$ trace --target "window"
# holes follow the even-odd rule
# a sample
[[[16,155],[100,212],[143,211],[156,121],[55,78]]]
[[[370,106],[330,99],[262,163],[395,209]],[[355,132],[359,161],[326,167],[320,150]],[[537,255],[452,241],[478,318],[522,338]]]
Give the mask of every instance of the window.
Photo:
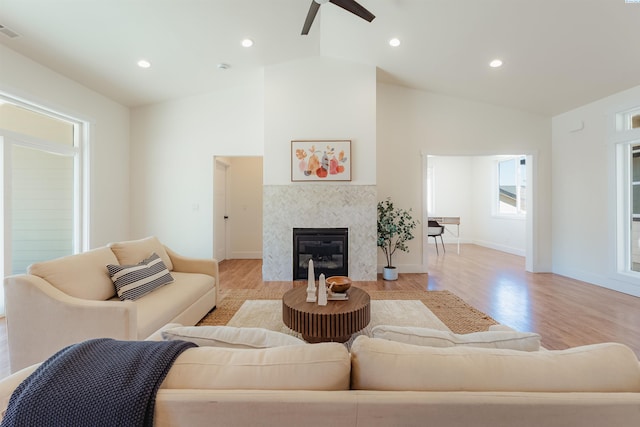
[[[631,190],[630,194],[631,198],[631,234],[632,238],[630,243],[631,255],[631,271],[640,271],[640,185],[640,145],[630,145],[631,149],[631,162],[630,166],[631,174]]]
[[[640,129],[640,108],[637,108],[616,114],[616,132],[623,132],[635,129]]]
[[[0,94],[0,139],[3,143],[4,163],[3,169],[4,189],[4,235],[6,240],[3,267],[3,275],[24,273],[29,264],[79,252],[84,249],[83,222],[84,216],[82,190],[82,146],[85,123],[26,103]]]
[[[525,198],[526,190],[526,160],[525,156],[518,156],[503,160],[498,161],[497,166],[498,187],[497,196],[497,215],[515,215],[522,216],[526,214],[526,202]]]
[[[633,109],[617,113],[615,117],[615,140],[617,140],[616,156],[617,192],[616,214],[617,218],[617,248],[616,263],[618,272],[626,274],[637,275],[640,271],[640,140],[638,140],[638,131],[640,127],[640,108]]]

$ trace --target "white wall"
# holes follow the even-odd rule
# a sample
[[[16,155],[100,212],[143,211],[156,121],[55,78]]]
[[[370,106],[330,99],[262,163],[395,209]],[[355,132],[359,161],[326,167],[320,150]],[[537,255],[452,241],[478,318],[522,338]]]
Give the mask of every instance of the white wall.
[[[615,264],[615,218],[616,198],[615,191],[614,137],[609,126],[616,111],[640,106],[640,86],[554,117],[552,121],[553,189],[552,199],[553,207],[553,272],[640,296],[640,283],[630,278],[617,274]]]
[[[470,155],[508,153],[533,153],[539,160],[538,204],[540,211],[536,238],[539,250],[536,268],[543,271],[550,264],[549,227],[550,204],[544,195],[549,193],[549,145],[550,125],[548,119],[511,110],[384,84],[376,84],[375,67],[330,58],[313,58],[267,67],[263,74],[245,86],[157,105],[135,109],[132,114],[132,233],[135,238],[154,233],[169,245],[186,254],[209,256],[213,253],[212,224],[212,155],[244,156],[264,154],[264,184],[304,187],[309,183],[290,183],[290,140],[295,139],[352,139],[353,179],[349,185],[378,184],[378,200],[391,195],[399,206],[413,209],[422,220],[422,196],[421,153],[440,155]],[[398,256],[400,271],[423,271],[421,238],[411,241],[411,253]],[[321,183],[326,187],[328,191],[333,183]]]
[[[379,200],[389,196],[402,208],[413,208],[423,224],[427,217],[422,211],[422,155],[469,156],[522,153],[534,155],[535,192],[534,197],[535,208],[532,219],[534,226],[533,238],[536,250],[532,255],[531,271],[551,271],[551,202],[550,198],[551,180],[551,124],[548,118],[514,110],[442,95],[379,83],[377,91],[378,157],[377,163],[378,189]],[[422,241],[418,238],[410,242],[410,253],[398,255],[398,264],[406,271],[420,271],[423,267]]]
[[[618,277],[613,269],[611,234],[613,229],[611,145],[607,137],[607,115],[618,109],[640,104],[640,86],[552,118],[552,124],[544,117],[499,107],[386,84],[375,85],[375,71],[369,66],[324,58],[317,58],[270,67],[267,87],[261,74],[243,86],[132,110],[130,131],[129,109],[0,45],[0,91],[91,122],[91,248],[110,242],[156,234],[169,245],[188,255],[213,256],[212,222],[213,155],[265,155],[265,183],[290,186],[289,153],[291,139],[352,138],[354,184],[377,184],[379,200],[391,195],[399,207],[412,208],[422,220],[422,195],[421,154],[467,156],[509,153],[529,154],[535,157],[534,271],[550,271],[552,260],[554,272],[638,295],[638,286]],[[420,239],[410,243],[411,253],[398,255],[399,264],[410,270],[422,262]],[[353,96],[335,98],[345,90]],[[351,77],[343,82],[339,77],[345,73]],[[571,133],[580,122],[583,129]],[[276,109],[264,111],[265,104]]]
[[[214,156],[259,156],[263,154],[264,144],[264,124],[263,111],[264,105],[262,73],[258,73],[244,85],[155,105],[132,109],[131,141],[131,175],[132,235],[137,238],[156,234],[165,244],[182,254],[209,258],[213,256],[213,174]]]
[[[474,156],[428,156],[428,166],[433,169],[433,187],[434,209],[433,216],[440,216],[461,217],[460,235],[462,243],[471,243],[474,235],[473,220],[475,213],[473,209],[473,195],[475,191],[475,183],[473,175]],[[445,242],[457,242],[456,238],[445,232],[443,238]],[[448,226],[455,234],[457,226]],[[429,244],[434,244],[434,239],[429,239]]]
[[[265,69],[265,152],[264,163],[265,185],[310,185],[306,183],[291,184],[291,140],[300,139],[352,139],[352,178],[351,185],[370,185],[376,183],[376,67],[336,59],[317,57],[272,66]],[[332,183],[321,183],[328,186]],[[341,186],[345,183],[334,183]]]
[[[90,247],[99,247],[109,242],[129,239],[129,109],[43,66],[1,45],[0,47],[0,90],[9,94],[54,110],[91,122],[90,171],[91,198],[90,203]]]

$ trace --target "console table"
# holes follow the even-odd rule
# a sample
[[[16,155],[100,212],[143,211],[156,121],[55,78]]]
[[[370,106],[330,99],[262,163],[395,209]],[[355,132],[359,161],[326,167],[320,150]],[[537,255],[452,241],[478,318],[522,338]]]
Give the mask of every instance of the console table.
[[[348,341],[352,334],[365,328],[370,323],[370,296],[363,290],[353,286],[347,290],[349,300],[329,300],[326,306],[320,306],[316,303],[305,302],[307,295],[305,286],[299,286],[284,293],[282,303],[284,324],[293,330],[301,333],[304,340],[310,343],[325,342],[329,341],[342,342]]]

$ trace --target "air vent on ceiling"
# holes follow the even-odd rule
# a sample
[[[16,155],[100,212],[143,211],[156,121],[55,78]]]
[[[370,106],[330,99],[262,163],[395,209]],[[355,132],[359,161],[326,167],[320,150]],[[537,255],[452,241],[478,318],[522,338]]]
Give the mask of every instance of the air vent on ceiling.
[[[14,38],[19,37],[19,34],[17,33],[5,26],[0,24],[0,33],[1,33],[9,37],[10,38]]]

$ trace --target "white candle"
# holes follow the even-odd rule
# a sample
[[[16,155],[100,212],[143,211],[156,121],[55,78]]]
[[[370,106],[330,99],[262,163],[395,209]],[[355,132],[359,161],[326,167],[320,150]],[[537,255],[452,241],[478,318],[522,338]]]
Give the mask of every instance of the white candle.
[[[310,259],[308,265],[308,290],[309,290],[313,289],[315,292],[315,277],[313,261],[314,260]]]
[[[310,258],[308,266],[308,278],[307,297],[306,302],[316,302],[316,293],[315,276],[313,262]]]
[[[322,272],[319,277],[318,298],[318,305],[324,306],[327,305],[327,290],[325,280],[325,276]]]

